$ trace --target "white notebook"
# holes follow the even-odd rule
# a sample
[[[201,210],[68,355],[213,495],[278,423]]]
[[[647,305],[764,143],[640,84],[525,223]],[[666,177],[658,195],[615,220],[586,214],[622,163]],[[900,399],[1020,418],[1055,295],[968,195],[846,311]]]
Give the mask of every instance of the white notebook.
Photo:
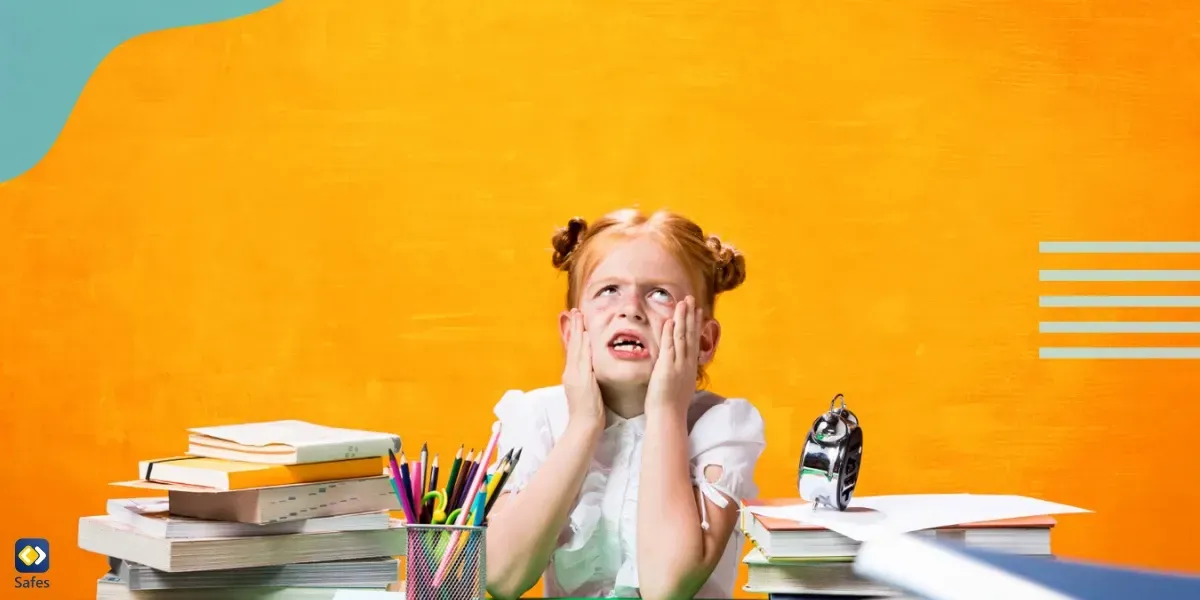
[[[167,539],[194,538],[246,537],[303,533],[320,533],[388,529],[392,523],[387,510],[380,511],[320,517],[266,524],[258,524],[191,518],[171,514],[168,497],[111,499],[107,503],[107,512],[109,516],[150,536]]]
[[[404,556],[407,550],[407,532],[401,521],[393,520],[389,529],[221,538],[159,538],[148,535],[109,516],[86,516],[80,518],[77,545],[82,550],[143,565],[170,573],[204,571],[339,560]]]
[[[401,446],[400,437],[395,434],[330,427],[297,420],[277,421],[194,428],[190,429],[188,454],[198,456],[256,463],[291,465],[342,460],[364,457],[385,457],[389,450],[399,453]]]
[[[133,591],[118,577],[110,573],[98,580],[96,600],[212,600],[216,598],[223,600],[334,600],[362,598],[374,598],[377,596],[362,596],[358,594],[387,593],[383,590],[340,588],[291,587],[258,587],[152,590]],[[390,596],[379,596],[395,600],[404,600],[403,593],[396,593]]]

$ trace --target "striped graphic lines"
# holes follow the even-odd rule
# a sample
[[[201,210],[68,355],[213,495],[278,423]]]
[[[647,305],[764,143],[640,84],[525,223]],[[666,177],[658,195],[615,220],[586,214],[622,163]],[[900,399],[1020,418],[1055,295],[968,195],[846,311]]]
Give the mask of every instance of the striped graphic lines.
[[[1039,321],[1039,334],[1152,334],[1175,335],[1200,334],[1200,310],[1195,321]],[[1189,347],[1178,346],[1156,347],[1133,346],[1119,347],[1105,345],[1069,347],[1041,345],[1039,349],[1039,359],[1122,359],[1146,360],[1177,359],[1200,360],[1200,345]],[[1039,269],[1039,282],[1200,282],[1200,269]],[[1200,308],[1200,295],[1039,295],[1039,308]],[[1039,242],[1039,254],[1071,254],[1094,255],[1119,254],[1200,254],[1200,242],[1175,241],[1167,242],[1133,241],[1090,241],[1063,242]]]

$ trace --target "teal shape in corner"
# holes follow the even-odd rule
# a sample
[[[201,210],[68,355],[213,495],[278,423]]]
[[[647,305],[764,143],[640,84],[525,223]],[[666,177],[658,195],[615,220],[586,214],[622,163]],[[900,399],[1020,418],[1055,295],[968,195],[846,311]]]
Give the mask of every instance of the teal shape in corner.
[[[185,26],[217,22],[253,13],[276,4],[282,0],[0,0],[0,183],[14,178],[31,168],[44,157],[59,135],[85,84],[101,61],[121,43],[144,33]]]

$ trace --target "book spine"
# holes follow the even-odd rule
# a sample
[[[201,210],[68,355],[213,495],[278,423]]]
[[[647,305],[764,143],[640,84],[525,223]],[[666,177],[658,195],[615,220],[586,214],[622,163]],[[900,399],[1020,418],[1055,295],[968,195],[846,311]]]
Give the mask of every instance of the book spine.
[[[358,478],[382,474],[383,460],[378,457],[367,457],[358,459],[289,465],[274,465],[261,469],[249,471],[238,471],[229,473],[229,489],[248,489],[272,486],[281,486]]]
[[[358,441],[341,441],[301,446],[296,449],[296,464],[346,460],[367,457],[377,457],[381,458],[387,455],[389,449],[395,452],[399,452],[400,448],[399,438],[374,438]]]

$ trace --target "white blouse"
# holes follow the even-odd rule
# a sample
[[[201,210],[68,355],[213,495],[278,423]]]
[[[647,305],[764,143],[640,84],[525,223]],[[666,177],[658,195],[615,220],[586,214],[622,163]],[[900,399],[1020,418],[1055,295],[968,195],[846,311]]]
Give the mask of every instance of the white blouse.
[[[636,556],[638,489],[645,416],[625,420],[608,410],[607,422],[579,494],[544,576],[546,597],[637,597],[639,588]],[[764,423],[757,409],[745,399],[724,399],[710,392],[697,392],[688,413],[692,478],[702,494],[720,508],[758,494],[753,477],[755,466],[765,446]],[[567,399],[562,385],[525,392],[511,391],[502,397],[493,410],[503,425],[499,445],[500,456],[515,447],[523,448],[519,461],[504,488],[518,494],[547,457],[554,443],[563,435],[568,421]],[[737,528],[709,579],[696,596],[700,598],[732,598],[744,537]],[[723,467],[719,480],[710,484],[702,472],[709,464]],[[707,511],[702,511],[702,521],[696,527],[707,527]]]

